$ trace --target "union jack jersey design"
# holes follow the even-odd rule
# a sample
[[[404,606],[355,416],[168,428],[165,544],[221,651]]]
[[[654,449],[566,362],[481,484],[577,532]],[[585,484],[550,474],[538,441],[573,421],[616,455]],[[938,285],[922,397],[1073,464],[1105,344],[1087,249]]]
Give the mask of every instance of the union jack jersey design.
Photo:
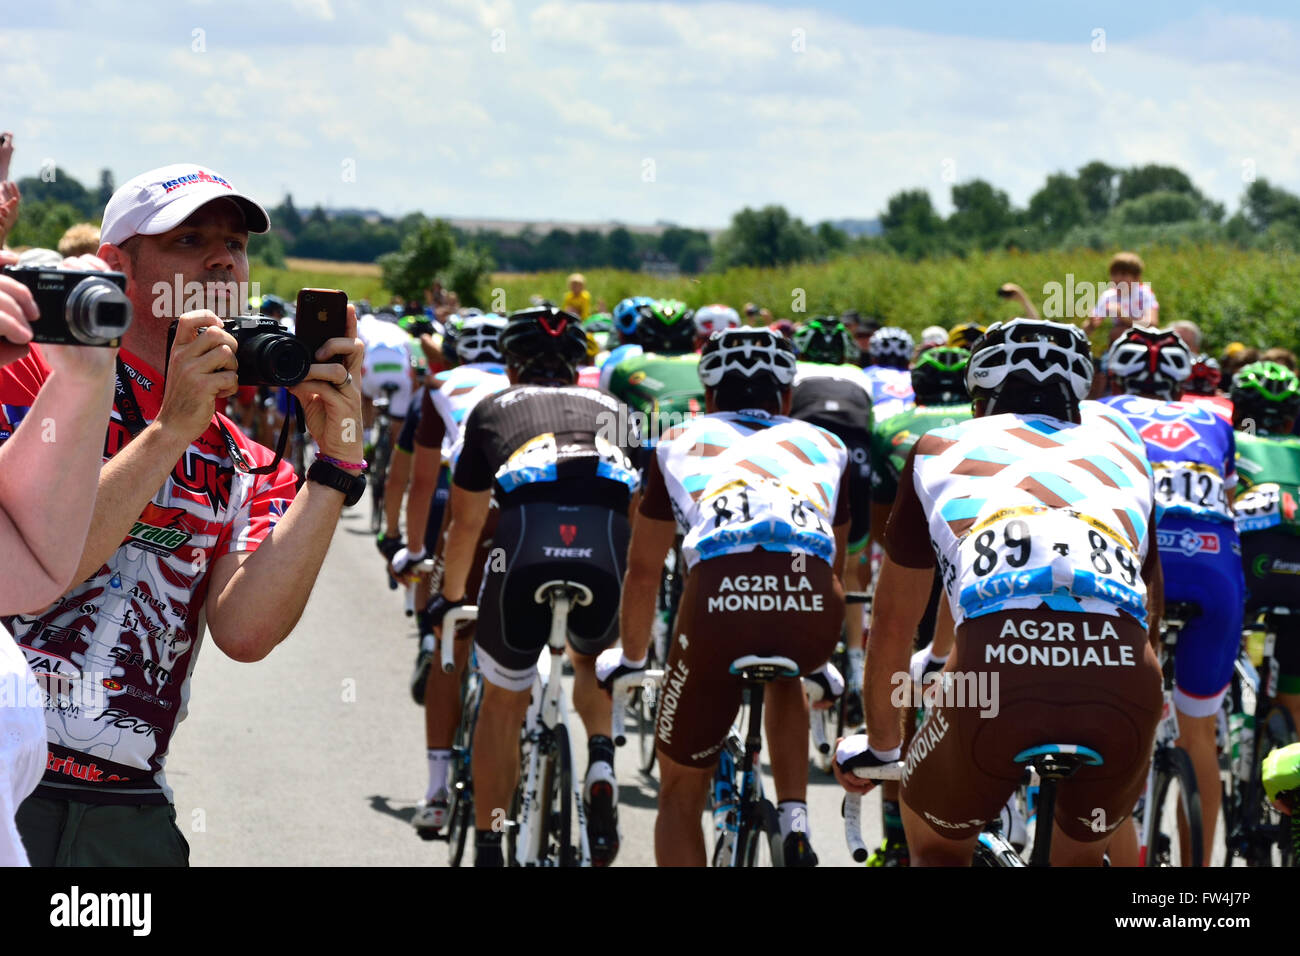
[[[1146,624],[1146,591],[1140,572],[1150,544],[1148,531],[1153,505],[1152,470],[1137,432],[1121,416],[1094,402],[1083,402],[1080,425],[1041,415],[993,415],[930,431],[916,443],[913,482],[930,527],[932,544],[956,623],[1006,609],[1046,607],[1063,612],[1113,614],[1122,609]]]
[[[1235,439],[1232,426],[1203,404],[1165,401],[1130,395],[1121,395],[1102,399],[1103,403],[1117,410],[1127,418],[1144,442],[1154,471],[1156,502],[1163,515],[1179,515],[1196,519],[1232,524],[1235,519],[1230,503],[1237,480],[1235,465]]]
[[[765,550],[808,553],[832,564],[835,552],[833,526],[848,455],[844,442],[832,433],[808,423],[753,410],[722,412],[701,417],[665,432],[656,449],[658,463],[679,524],[685,534],[682,551],[688,570],[699,561],[725,554],[748,552],[761,545]]]
[[[248,440],[234,423],[217,414],[207,430],[190,445],[169,477],[132,524],[120,546],[96,572],[46,609],[3,619],[45,691],[49,757],[38,795],[100,803],[154,804],[172,802],[162,769],[173,732],[186,714],[193,665],[205,631],[204,607],[212,565],[225,554],[254,551],[268,536],[295,496],[295,474],[285,461],[270,476],[237,472],[217,425],[220,420],[253,466],[270,464],[274,453]],[[9,433],[33,402],[49,371],[35,347],[28,357],[0,371],[0,418]],[[125,375],[118,387],[130,388],[146,421],[152,421],[161,405],[163,377],[122,350]],[[106,436],[105,462],[131,440],[116,401]]]

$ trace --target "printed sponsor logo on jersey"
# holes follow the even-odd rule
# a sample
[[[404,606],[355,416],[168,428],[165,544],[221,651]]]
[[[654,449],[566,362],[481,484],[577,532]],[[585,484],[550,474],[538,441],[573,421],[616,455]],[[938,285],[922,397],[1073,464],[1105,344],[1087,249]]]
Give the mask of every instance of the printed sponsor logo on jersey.
[[[121,664],[125,666],[135,666],[144,674],[155,674],[160,684],[170,681],[172,676],[169,669],[161,666],[157,662],[131,650],[122,644],[109,649],[109,653]]]
[[[1157,547],[1163,551],[1177,551],[1188,557],[1201,553],[1218,554],[1222,548],[1219,535],[1207,532],[1198,532],[1188,529],[1178,532],[1157,529]]]
[[[58,687],[64,687],[81,677],[81,670],[71,661],[58,655],[20,645],[27,662],[35,677],[49,689],[52,685]]]
[[[104,687],[113,691],[122,691],[125,686],[115,680],[108,678],[104,678],[101,682]]]
[[[544,555],[548,557],[569,558],[591,558],[593,554],[593,548],[561,548],[549,546],[543,546]]]
[[[881,392],[886,395],[901,399],[906,399],[912,396],[913,390],[909,383],[899,380],[887,383],[882,387]]]
[[[72,756],[57,757],[52,753],[48,753],[46,772],[58,773],[91,783],[97,783],[107,781],[126,781],[130,779],[116,774],[107,774],[94,762],[81,763]]]
[[[138,735],[148,735],[156,737],[161,733],[162,728],[138,718],[119,708],[108,708],[94,718],[96,722],[107,720],[112,727],[127,730]]]
[[[1144,427],[1139,434],[1146,443],[1157,446],[1171,452],[1176,452],[1195,442],[1198,436],[1196,430],[1182,422],[1152,422]]]
[[[150,502],[128,532],[129,542],[135,546],[166,557],[173,553],[192,538],[191,534],[177,527],[186,513],[183,508],[176,507],[164,508]]]
[[[577,534],[577,527],[574,525],[562,525],[558,526],[560,535],[566,546],[571,546]]]

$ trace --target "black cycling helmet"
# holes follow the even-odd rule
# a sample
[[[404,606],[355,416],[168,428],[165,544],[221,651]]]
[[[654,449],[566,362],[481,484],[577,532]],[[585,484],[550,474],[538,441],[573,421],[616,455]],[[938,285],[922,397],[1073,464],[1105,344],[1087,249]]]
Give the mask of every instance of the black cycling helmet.
[[[663,299],[637,307],[638,319],[636,327],[636,339],[645,351],[666,354],[687,354],[694,350],[696,331],[693,319],[694,312],[679,300]]]
[[[970,398],[966,382],[966,370],[970,357],[968,349],[948,346],[940,346],[925,350],[916,360],[911,371],[911,381],[917,405],[950,405],[968,402]]]
[[[993,323],[974,345],[967,369],[967,385],[973,400],[984,400],[986,414],[1006,412],[1049,415],[1069,419],[1089,392],[1094,374],[1094,366],[1088,339],[1077,326],[1043,320],[1018,318],[1010,321]]]
[[[587,357],[587,337],[578,318],[572,314],[553,307],[540,306],[517,311],[510,315],[504,329],[499,336],[499,347],[509,366],[517,370],[519,379],[536,383],[549,382],[569,384],[576,380],[577,368]]]
[[[842,322],[832,316],[819,316],[811,319],[794,333],[793,342],[802,360],[811,362],[836,365],[847,363],[856,363],[859,351],[851,335]]]

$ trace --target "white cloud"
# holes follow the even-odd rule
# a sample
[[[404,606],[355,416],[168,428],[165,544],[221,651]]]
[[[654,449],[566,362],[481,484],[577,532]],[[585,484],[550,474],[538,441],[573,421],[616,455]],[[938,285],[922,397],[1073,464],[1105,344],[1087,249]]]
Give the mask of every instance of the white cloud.
[[[1149,39],[1108,36],[1108,52],[1092,54],[1088,43],[1026,43],[859,26],[826,13],[737,3],[483,2],[456,0],[409,8],[397,0],[296,0],[293,6],[231,0],[177,9],[158,3],[144,30],[124,30],[106,43],[108,15],[90,32],[76,6],[62,3],[43,30],[19,26],[0,35],[0,102],[19,142],[14,171],[27,176],[50,154],[84,182],[108,164],[119,180],[182,156],[209,163],[271,204],[289,187],[301,208],[320,202],[459,215],[670,220],[702,225],[721,225],[743,204],[783,203],[806,219],[875,215],[900,188],[928,188],[940,208],[947,208],[946,159],[960,181],[982,176],[1023,204],[1049,173],[1100,158],[1117,165],[1156,162],[1181,166],[1210,194],[1234,207],[1242,189],[1242,161],[1253,159],[1257,173],[1300,192],[1300,80],[1294,24],[1198,14]],[[207,53],[190,50],[190,28],[207,20]],[[348,157],[357,161],[357,182],[343,182],[339,168]],[[655,181],[641,177],[645,159],[655,161]],[[795,29],[803,31],[801,53],[791,43]]]

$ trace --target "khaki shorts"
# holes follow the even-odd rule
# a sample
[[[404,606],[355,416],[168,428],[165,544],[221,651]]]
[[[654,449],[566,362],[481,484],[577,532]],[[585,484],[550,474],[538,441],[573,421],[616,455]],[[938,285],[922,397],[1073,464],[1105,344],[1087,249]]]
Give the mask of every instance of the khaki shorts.
[[[189,845],[176,824],[176,811],[172,805],[103,805],[30,796],[19,807],[15,820],[32,866],[53,867],[129,867],[133,866],[184,867],[189,865]]]

